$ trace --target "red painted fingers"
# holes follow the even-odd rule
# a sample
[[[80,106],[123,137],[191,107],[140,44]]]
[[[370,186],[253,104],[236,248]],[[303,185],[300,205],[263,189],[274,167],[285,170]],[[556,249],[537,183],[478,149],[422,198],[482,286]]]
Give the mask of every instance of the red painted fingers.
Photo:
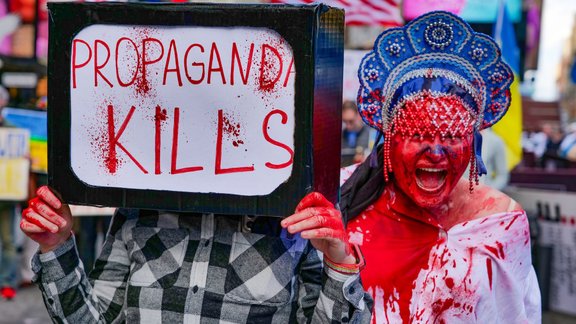
[[[51,208],[42,200],[37,197],[29,201],[29,205],[34,211],[59,227],[63,227],[66,226],[66,222],[64,218],[63,218]]]
[[[59,210],[62,206],[61,202],[53,192],[46,186],[42,186],[37,191],[37,197],[36,197],[28,201],[28,207],[22,212],[23,220],[21,223],[21,227],[24,232],[33,233],[39,233],[41,229],[53,233],[57,233],[62,228],[66,227],[67,221],[54,210]]]
[[[24,210],[22,214],[24,220],[41,228],[50,232],[54,233],[58,232],[59,228],[58,226],[47,219],[47,218],[40,214],[33,208],[29,207]]]
[[[332,238],[343,239],[344,235],[344,229],[339,212],[333,208],[317,207],[310,207],[298,212],[282,221],[282,225],[292,234],[300,232],[303,238]]]
[[[21,230],[27,233],[33,234],[38,233],[43,233],[47,231],[45,229],[30,222],[25,219],[22,219],[20,223],[20,226]]]
[[[38,196],[53,208],[55,209],[59,209],[63,206],[62,205],[61,201],[56,196],[47,186],[42,186],[36,192]]]
[[[307,208],[314,207],[320,207],[333,208],[333,204],[328,201],[321,193],[316,192],[312,192],[304,197],[301,201],[297,206],[295,212],[297,213]]]
[[[72,216],[68,205],[63,203],[58,196],[58,194],[46,186],[43,186],[36,191],[37,197],[28,201],[28,207],[22,213],[22,219],[20,223],[20,227],[25,234],[40,245],[40,250],[42,254],[53,250],[59,246],[71,236]]]

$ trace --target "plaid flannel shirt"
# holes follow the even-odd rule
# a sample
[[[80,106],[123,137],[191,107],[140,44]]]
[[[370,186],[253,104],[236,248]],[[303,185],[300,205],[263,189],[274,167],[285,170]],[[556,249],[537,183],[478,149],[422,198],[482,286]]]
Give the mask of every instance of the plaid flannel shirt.
[[[73,237],[57,249],[46,254],[36,254],[32,262],[34,271],[49,312],[56,323],[110,323],[133,322],[162,323],[305,323],[369,322],[371,314],[371,298],[364,292],[358,275],[344,275],[324,266],[318,253],[309,242],[298,235],[290,235],[279,226],[280,219],[268,217],[218,216],[211,214],[179,214],[142,210],[120,210],[114,217],[100,256],[88,278],[78,257]]]

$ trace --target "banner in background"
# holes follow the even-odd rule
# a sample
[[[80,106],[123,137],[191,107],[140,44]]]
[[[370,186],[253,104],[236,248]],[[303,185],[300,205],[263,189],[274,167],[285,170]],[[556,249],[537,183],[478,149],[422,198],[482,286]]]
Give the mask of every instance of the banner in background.
[[[411,20],[425,13],[436,10],[443,10],[451,12],[460,16],[467,21],[471,23],[493,23],[497,18],[497,16],[500,0],[403,0],[403,16],[405,20]],[[522,4],[520,0],[506,0],[506,5],[510,15],[510,19],[515,23],[520,21],[521,17]]]
[[[522,206],[531,215],[538,215],[539,246],[552,248],[552,254],[549,278],[538,278],[542,289],[544,299],[548,294],[549,300],[545,300],[549,305],[550,309],[572,315],[576,315],[576,270],[576,203],[576,193],[530,189],[516,188],[506,192]],[[543,287],[541,283],[549,281],[549,287]],[[540,272],[540,277],[546,274]]]
[[[510,87],[511,103],[506,115],[496,124],[492,128],[495,133],[501,137],[505,144],[507,164],[509,170],[513,169],[522,159],[522,148],[521,144],[522,132],[522,98],[520,90],[520,52],[516,42],[515,32],[511,21],[509,18],[508,11],[503,1],[498,13],[498,18],[494,26],[493,37],[500,47],[503,59],[511,68],[514,74],[514,81]]]
[[[390,27],[398,27],[404,24],[401,13],[401,0],[313,0],[269,0],[270,3],[301,4],[309,4],[321,2],[327,5],[334,7],[345,9],[345,24],[351,26],[363,26],[368,25]]]
[[[31,171],[39,173],[47,173],[47,112],[27,109],[6,107],[7,108],[2,109],[2,117],[5,121],[7,123],[12,126],[29,130],[30,134],[29,148],[29,152],[31,163]]]
[[[24,129],[4,127],[0,127],[0,200],[7,201],[21,201],[26,199],[28,195],[29,163],[28,154],[29,156],[29,131]]]
[[[358,78],[358,69],[362,58],[369,52],[364,50],[345,50],[344,53],[343,78],[343,100],[350,100],[356,102],[357,97],[360,84]]]

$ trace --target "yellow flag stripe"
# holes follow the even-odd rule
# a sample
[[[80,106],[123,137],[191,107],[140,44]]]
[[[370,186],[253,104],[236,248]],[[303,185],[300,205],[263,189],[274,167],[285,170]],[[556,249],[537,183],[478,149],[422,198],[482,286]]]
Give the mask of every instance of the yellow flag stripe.
[[[519,84],[519,79],[516,75],[514,81],[510,88],[511,92],[511,104],[505,116],[497,123],[492,127],[493,131],[500,136],[506,145],[506,156],[508,168],[510,170],[514,168],[521,161],[522,157],[521,137],[522,131],[522,101]]]

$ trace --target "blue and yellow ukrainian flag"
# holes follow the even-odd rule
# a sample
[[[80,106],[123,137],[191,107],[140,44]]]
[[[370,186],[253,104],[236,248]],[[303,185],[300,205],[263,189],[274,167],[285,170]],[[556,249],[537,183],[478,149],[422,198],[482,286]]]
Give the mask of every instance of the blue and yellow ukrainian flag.
[[[514,73],[515,79],[510,88],[511,94],[511,104],[509,109],[505,116],[491,128],[499,135],[506,144],[506,154],[508,169],[511,170],[522,160],[521,132],[522,134],[522,101],[519,83],[520,61],[520,55],[516,40],[514,28],[506,10],[506,0],[501,0],[495,25],[494,26],[493,37],[501,48],[503,60],[510,66]]]

